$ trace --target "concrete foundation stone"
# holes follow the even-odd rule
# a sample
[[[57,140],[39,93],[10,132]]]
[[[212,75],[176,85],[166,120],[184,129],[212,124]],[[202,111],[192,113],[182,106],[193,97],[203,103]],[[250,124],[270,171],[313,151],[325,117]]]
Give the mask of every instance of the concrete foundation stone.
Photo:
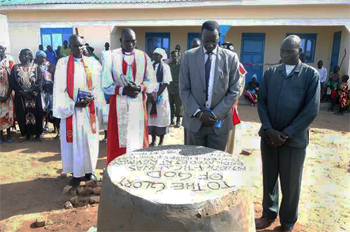
[[[239,158],[235,158],[226,153],[203,147],[187,146],[163,146],[165,147],[150,148],[136,151],[129,155],[120,156],[110,163],[104,173],[98,215],[97,231],[179,231],[246,232],[255,231],[253,206],[249,186],[245,186],[242,180],[246,167]]]

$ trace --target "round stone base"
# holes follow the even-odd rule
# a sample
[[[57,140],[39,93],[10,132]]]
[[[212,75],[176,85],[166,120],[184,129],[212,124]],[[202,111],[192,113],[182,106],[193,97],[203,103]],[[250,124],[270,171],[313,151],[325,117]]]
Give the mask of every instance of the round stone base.
[[[133,152],[130,156],[120,156],[109,164],[104,174],[98,216],[98,222],[97,227],[98,231],[189,231],[246,232],[255,231],[253,211],[249,188],[242,185],[240,177],[246,168],[242,161],[223,152],[207,148],[191,146],[165,146],[160,148],[151,148]]]

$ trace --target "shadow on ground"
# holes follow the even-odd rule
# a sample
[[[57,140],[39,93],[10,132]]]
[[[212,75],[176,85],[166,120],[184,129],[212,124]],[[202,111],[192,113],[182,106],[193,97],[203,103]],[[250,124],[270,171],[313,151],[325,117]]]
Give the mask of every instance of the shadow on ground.
[[[24,182],[20,182],[0,185],[1,203],[0,220],[3,220],[15,215],[35,213],[49,211],[63,208],[66,201],[70,199],[70,196],[62,193],[63,188],[69,183],[70,178],[63,179],[53,178],[40,178],[33,180]],[[57,191],[52,191],[54,189]]]

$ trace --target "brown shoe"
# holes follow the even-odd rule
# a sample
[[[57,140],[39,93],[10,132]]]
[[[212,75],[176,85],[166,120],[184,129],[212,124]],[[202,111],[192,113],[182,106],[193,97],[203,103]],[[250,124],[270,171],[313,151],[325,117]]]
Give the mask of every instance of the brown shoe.
[[[255,219],[255,225],[257,230],[265,229],[269,227],[275,220],[276,219],[269,219],[264,217],[260,217],[262,218]]]
[[[281,226],[277,226],[279,227],[275,227],[274,230],[274,231],[285,232],[292,232],[292,229],[287,229]]]

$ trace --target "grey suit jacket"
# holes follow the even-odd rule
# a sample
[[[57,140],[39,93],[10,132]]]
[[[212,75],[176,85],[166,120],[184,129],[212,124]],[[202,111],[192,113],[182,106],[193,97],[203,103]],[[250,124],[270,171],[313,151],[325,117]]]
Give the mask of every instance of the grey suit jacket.
[[[229,50],[218,47],[218,52],[216,58],[214,81],[211,108],[213,112],[223,123],[221,129],[213,127],[216,134],[221,135],[227,133],[233,129],[232,114],[232,105],[238,100],[240,89],[242,88],[238,69],[239,65],[239,60],[237,54]],[[180,96],[184,106],[183,122],[182,123],[185,128],[190,131],[195,133],[198,132],[202,125],[202,122],[192,115],[199,109],[205,112],[206,95],[205,72],[205,57],[203,47],[198,47],[185,52],[182,56],[179,80],[179,88]]]

